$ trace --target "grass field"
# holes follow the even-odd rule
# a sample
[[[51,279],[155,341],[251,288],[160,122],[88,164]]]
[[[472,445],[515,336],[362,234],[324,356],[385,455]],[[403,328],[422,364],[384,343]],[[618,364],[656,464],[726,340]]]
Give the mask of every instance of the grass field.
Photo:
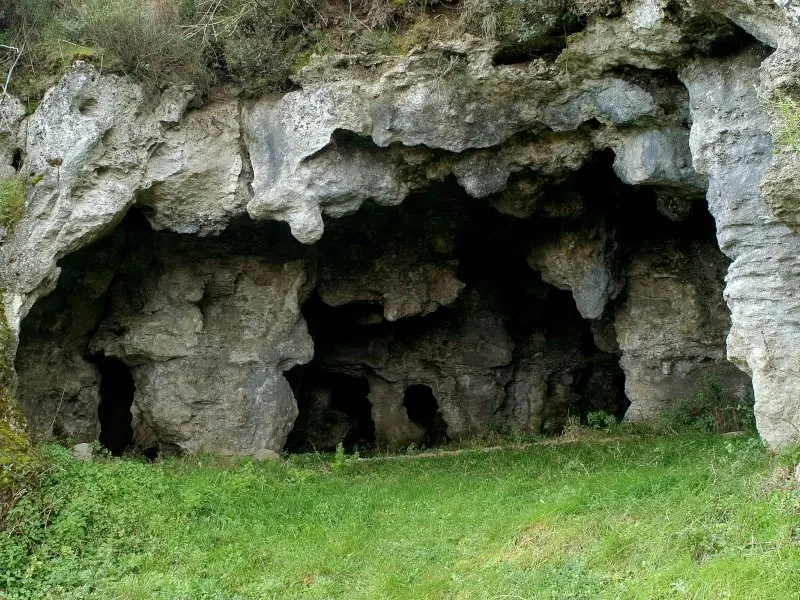
[[[284,461],[260,463],[199,455],[155,463],[105,458],[84,464],[74,461],[66,450],[52,446],[44,449],[52,466],[42,485],[15,508],[6,531],[0,533],[0,597],[19,598],[177,599],[226,598],[723,598],[800,598],[800,494],[789,481],[791,456],[770,456],[756,439],[704,435],[599,437],[588,434],[581,440],[490,452],[468,451],[452,456],[346,461],[329,456],[294,456]]]

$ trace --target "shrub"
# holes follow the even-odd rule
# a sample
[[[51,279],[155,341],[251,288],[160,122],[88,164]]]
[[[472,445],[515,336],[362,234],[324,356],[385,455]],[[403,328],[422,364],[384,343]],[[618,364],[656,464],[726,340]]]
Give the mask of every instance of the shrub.
[[[209,77],[201,45],[184,36],[179,6],[169,0],[88,0],[76,8],[75,23],[80,43],[101,48],[111,53],[120,60],[125,72],[144,82],[160,87],[167,82],[180,81],[191,81],[202,84],[206,83]]]
[[[34,108],[46,88],[52,84],[52,73],[54,69],[45,47],[44,40],[49,37],[57,40],[60,36],[51,32],[59,6],[54,0],[17,0],[4,3],[7,11],[2,15],[6,28],[0,28],[1,43],[23,50],[18,62],[16,52],[7,50],[0,55],[0,69],[4,79],[13,66],[14,72],[11,81],[11,90],[30,108]]]
[[[587,424],[590,428],[595,429],[611,430],[618,425],[619,421],[615,416],[604,411],[592,411],[587,414]]]
[[[229,39],[225,40],[222,49],[226,66],[230,75],[234,76],[245,84],[245,90],[248,96],[257,96],[271,90],[283,91],[290,86],[290,77],[294,63],[294,57],[298,55],[303,41],[295,37],[287,39],[279,39],[267,32],[262,35],[254,34],[251,38],[236,31]]]
[[[510,38],[517,42],[524,42],[532,40],[554,29],[568,30],[572,28],[578,21],[593,14],[615,14],[619,9],[619,0],[463,0],[460,20],[465,31],[491,39],[500,38]]]
[[[335,453],[331,462],[330,467],[332,471],[338,473],[343,471],[344,469],[353,467],[357,464],[360,457],[359,452],[354,452],[351,456],[347,457],[343,443],[339,442],[336,447]]]
[[[410,24],[426,8],[425,0],[358,0],[346,4],[316,0],[202,0],[195,6],[195,22],[186,28],[189,36],[203,39],[209,53],[223,70],[246,85],[244,91],[253,96],[271,90],[285,90],[291,85],[290,76],[307,58],[310,53],[375,51],[380,52],[393,49],[397,30]]]

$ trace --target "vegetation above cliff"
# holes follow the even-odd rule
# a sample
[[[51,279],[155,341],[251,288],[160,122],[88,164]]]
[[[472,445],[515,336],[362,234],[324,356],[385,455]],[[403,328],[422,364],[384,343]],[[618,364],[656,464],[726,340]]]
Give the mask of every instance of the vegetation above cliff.
[[[664,597],[776,599],[794,597],[800,584],[797,518],[800,496],[788,467],[798,456],[769,456],[757,439],[699,435],[607,437],[585,433],[578,441],[497,452],[467,451],[451,456],[359,461],[319,455],[294,456],[282,463],[193,456],[151,464],[130,460],[97,459],[88,463],[76,463],[63,448],[49,448],[51,468],[38,489],[18,505],[0,538],[0,596],[48,598],[437,598],[647,598]]]
[[[250,95],[289,87],[291,74],[305,63],[312,53],[404,53],[414,45],[467,33],[524,45],[545,36],[564,36],[591,13],[616,14],[620,8],[617,0],[350,0],[181,0],[22,0],[6,4],[2,19],[3,43],[23,50],[11,90],[34,104],[48,82],[76,59],[93,61],[107,70],[125,73],[158,87],[177,80],[203,84],[226,80],[239,81]],[[6,72],[16,57],[13,50],[6,50]]]

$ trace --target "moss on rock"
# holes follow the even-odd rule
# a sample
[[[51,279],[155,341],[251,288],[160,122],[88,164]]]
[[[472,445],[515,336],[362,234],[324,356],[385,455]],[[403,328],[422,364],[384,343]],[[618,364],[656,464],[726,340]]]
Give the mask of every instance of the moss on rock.
[[[24,178],[17,176],[0,179],[0,226],[6,229],[8,233],[12,232],[16,224],[23,216],[25,204],[25,192],[26,186]]]
[[[2,308],[4,304],[4,295],[0,289],[0,504],[2,504],[4,492],[18,477],[20,473],[27,472],[32,465],[31,443],[27,431],[24,418],[13,395],[13,346],[12,333]]]

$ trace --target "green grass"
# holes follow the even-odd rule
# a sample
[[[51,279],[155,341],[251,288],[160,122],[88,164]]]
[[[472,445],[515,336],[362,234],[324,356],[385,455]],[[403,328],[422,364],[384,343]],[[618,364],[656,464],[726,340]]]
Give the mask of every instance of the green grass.
[[[301,456],[270,463],[196,456],[149,464],[132,460],[101,460],[78,464],[60,447],[45,447],[52,468],[39,487],[12,511],[7,532],[0,534],[0,597],[21,598],[231,598],[796,598],[800,589],[799,494],[786,480],[788,459],[769,455],[756,439],[701,435],[667,436],[624,436],[602,440],[594,433],[583,440],[511,450],[403,460],[345,461],[332,470],[333,457]]]

